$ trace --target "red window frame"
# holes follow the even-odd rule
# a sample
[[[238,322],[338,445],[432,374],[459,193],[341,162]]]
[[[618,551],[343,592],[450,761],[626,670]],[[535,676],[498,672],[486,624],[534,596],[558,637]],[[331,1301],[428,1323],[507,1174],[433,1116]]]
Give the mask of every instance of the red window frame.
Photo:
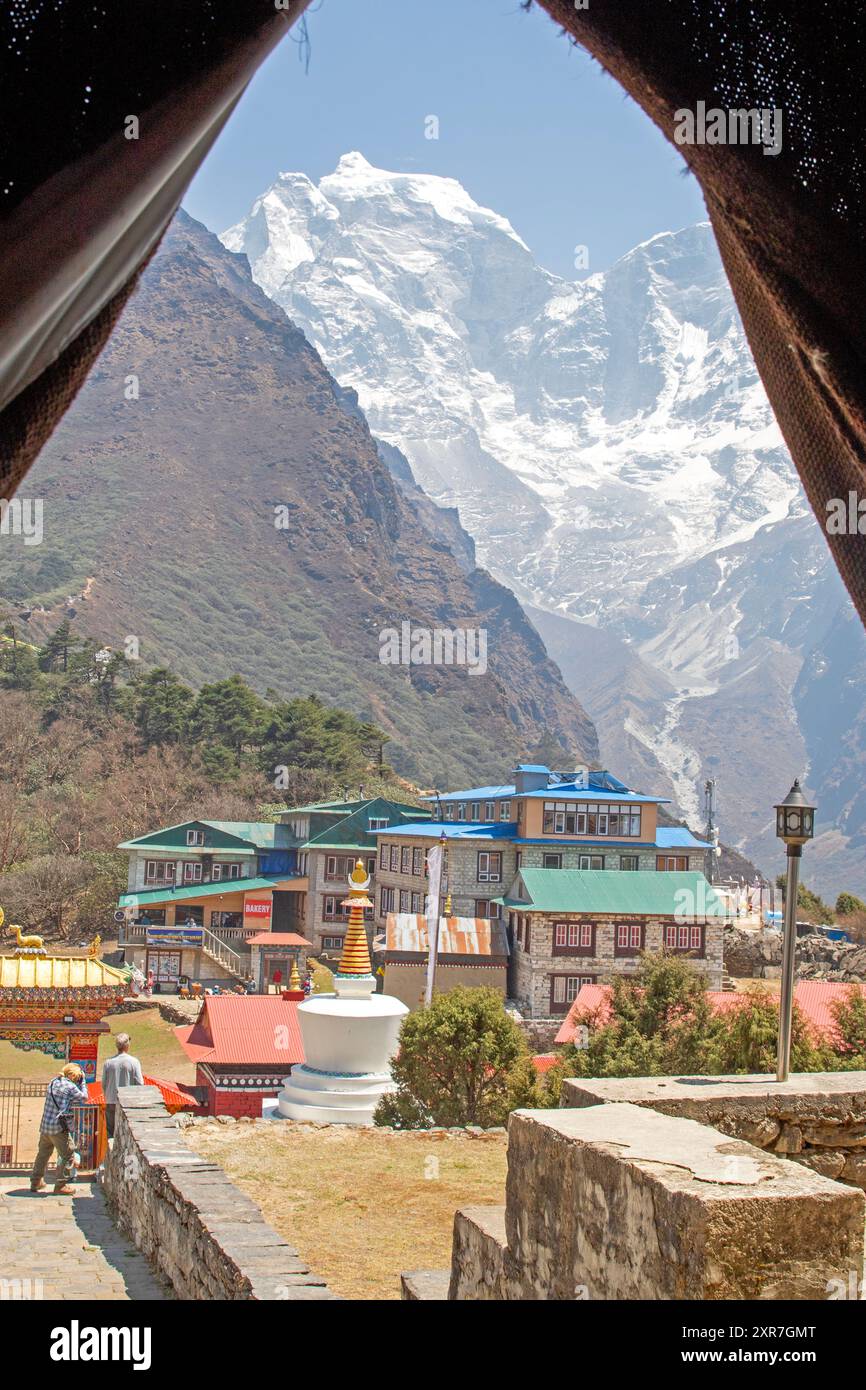
[[[554,955],[577,956],[594,956],[596,943],[596,924],[588,922],[574,921],[559,921],[552,924],[552,951]]]
[[[637,955],[644,949],[645,933],[645,928],[644,924],[632,922],[622,922],[614,924],[614,955],[620,957],[625,957]]]

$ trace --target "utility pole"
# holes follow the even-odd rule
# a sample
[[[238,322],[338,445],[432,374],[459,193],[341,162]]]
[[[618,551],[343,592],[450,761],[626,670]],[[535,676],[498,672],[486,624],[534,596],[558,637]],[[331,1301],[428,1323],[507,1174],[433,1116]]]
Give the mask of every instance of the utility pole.
[[[718,832],[715,823],[715,778],[705,780],[704,791],[706,818],[705,839],[711,847],[705,852],[706,876],[708,880],[712,885],[715,876],[714,869],[717,854]]]

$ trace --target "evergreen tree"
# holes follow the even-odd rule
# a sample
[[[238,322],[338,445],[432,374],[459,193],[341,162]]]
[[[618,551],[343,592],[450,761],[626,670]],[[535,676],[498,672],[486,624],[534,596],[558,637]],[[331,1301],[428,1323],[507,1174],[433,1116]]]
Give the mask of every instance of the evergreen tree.
[[[133,717],[145,746],[180,743],[187,735],[190,717],[195,700],[194,692],[186,686],[166,666],[150,670],[135,681],[133,698]]]
[[[395,1093],[382,1097],[375,1114],[375,1123],[403,1128],[425,1128],[434,1125],[457,1126],[473,1124],[487,1127],[504,1124],[508,1111],[528,1093],[526,1068],[514,1073],[529,1054],[521,1030],[506,1011],[501,997],[494,989],[459,987],[434,997],[431,1006],[407,1015],[401,1028],[399,1052],[392,1064],[392,1074],[398,1088]]]

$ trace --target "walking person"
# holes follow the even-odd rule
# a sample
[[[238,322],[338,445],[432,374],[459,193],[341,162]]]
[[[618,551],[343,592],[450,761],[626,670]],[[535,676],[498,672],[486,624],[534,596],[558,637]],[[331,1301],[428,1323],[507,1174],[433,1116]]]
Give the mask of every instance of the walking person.
[[[119,1033],[115,1036],[116,1054],[113,1058],[107,1059],[103,1065],[101,1082],[104,1095],[107,1133],[110,1138],[114,1138],[114,1130],[118,1087],[144,1084],[141,1065],[138,1059],[129,1053],[131,1039],[127,1033]]]
[[[53,1190],[57,1195],[73,1195],[74,1189],[71,1185],[77,1166],[76,1141],[72,1111],[75,1105],[89,1101],[82,1067],[68,1062],[62,1069],[61,1073],[49,1083],[40,1128],[40,1136],[36,1159],[31,1173],[30,1186],[33,1192],[45,1189],[44,1174],[53,1152],[57,1153],[57,1178]]]

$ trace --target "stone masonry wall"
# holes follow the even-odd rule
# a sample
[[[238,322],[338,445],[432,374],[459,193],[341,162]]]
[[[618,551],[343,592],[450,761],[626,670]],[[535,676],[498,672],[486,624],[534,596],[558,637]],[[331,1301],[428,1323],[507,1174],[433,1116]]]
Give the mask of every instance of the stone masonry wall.
[[[554,917],[531,913],[530,951],[515,940],[512,961],[511,989],[519,1008],[533,1018],[551,1017],[550,976],[555,974],[592,977],[601,984],[613,974],[633,974],[640,967],[640,955],[616,956],[614,942],[614,927],[617,922],[627,920],[621,915],[595,914],[590,918],[588,914],[560,913]],[[554,953],[554,920],[578,922],[590,920],[596,925],[595,952],[593,956]],[[720,989],[722,981],[722,923],[708,921],[704,927],[705,953],[703,957],[687,954],[694,970],[706,977],[708,989]],[[664,922],[658,918],[639,919],[645,922],[645,950],[649,953],[661,951],[664,938]],[[559,1016],[565,1017],[567,1006]]]
[[[852,1271],[859,1280],[864,1262],[864,1195],[697,1122],[625,1103],[555,1111],[516,1111],[509,1118],[508,1174],[505,1207],[467,1208],[456,1213],[449,1299],[593,1301],[615,1299],[751,1300],[826,1299],[833,1280],[848,1285]],[[404,1276],[403,1298],[442,1298],[443,1280],[431,1271]]]
[[[647,1107],[666,1114],[693,1119],[772,1153],[788,1158],[826,1177],[866,1190],[866,1072],[798,1074],[781,1085],[768,1076],[624,1078],[597,1080],[569,1079],[563,1083],[562,1106],[579,1107],[618,1103]]]
[[[257,1205],[233,1185],[220,1167],[192,1153],[154,1086],[121,1088],[116,1116],[115,1136],[105,1163],[104,1189],[114,1220],[183,1299],[310,1301],[336,1297],[289,1245],[265,1221]]]

